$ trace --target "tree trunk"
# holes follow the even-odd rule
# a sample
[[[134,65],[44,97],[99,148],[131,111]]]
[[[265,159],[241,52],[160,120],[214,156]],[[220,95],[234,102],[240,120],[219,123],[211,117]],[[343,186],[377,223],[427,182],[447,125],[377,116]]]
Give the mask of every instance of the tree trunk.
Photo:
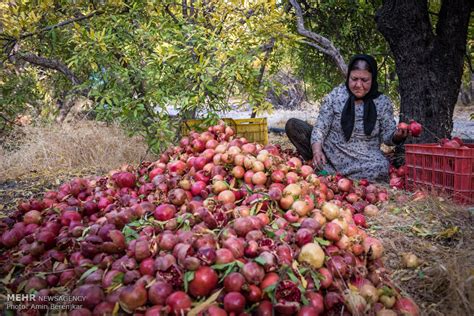
[[[400,120],[407,122],[411,119],[418,121],[425,127],[425,132],[418,138],[413,138],[408,141],[420,143],[436,142],[439,138],[450,137],[453,126],[453,112],[457,99],[461,82],[463,67],[463,60],[466,50],[467,33],[470,14],[472,7],[470,0],[460,0],[442,1],[435,31],[430,23],[427,1],[395,0],[386,0],[378,11],[376,17],[377,26],[389,44],[395,59],[397,74],[399,78],[401,102],[400,113]]]

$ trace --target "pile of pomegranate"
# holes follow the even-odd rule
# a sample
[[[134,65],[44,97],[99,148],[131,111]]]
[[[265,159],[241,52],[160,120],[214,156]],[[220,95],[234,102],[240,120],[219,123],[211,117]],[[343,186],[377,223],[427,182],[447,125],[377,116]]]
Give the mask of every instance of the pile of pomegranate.
[[[36,302],[26,301],[19,315],[39,315],[46,310],[34,308],[32,304],[53,304],[41,298],[67,295],[81,298],[82,307],[69,311],[70,315],[110,315],[114,313],[140,315],[376,315],[419,315],[419,309],[411,299],[404,297],[390,280],[382,262],[384,248],[381,241],[368,234],[366,217],[378,216],[379,204],[388,199],[387,191],[365,180],[355,181],[339,176],[317,176],[311,167],[273,145],[262,146],[235,136],[231,128],[218,124],[201,133],[192,132],[177,145],[166,150],[156,162],[142,164],[137,170],[130,166],[111,172],[108,177],[78,178],[61,185],[57,191],[46,192],[43,198],[22,202],[11,216],[3,219],[0,227],[1,239],[0,271],[9,293],[34,293]]]
[[[389,183],[390,187],[398,189],[404,189],[405,187],[405,181],[406,177],[407,169],[405,165],[403,165],[398,168],[392,165],[390,165],[389,169],[390,181]]]

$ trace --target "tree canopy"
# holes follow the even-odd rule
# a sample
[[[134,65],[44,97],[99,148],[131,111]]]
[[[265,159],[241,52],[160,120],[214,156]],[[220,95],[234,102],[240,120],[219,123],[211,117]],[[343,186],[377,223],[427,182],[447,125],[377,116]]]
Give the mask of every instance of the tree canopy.
[[[34,1],[15,1],[9,4],[3,3],[0,8],[2,52],[1,86],[3,98],[0,102],[7,109],[3,115],[10,121],[26,107],[52,113],[57,110],[55,99],[64,104],[73,95],[82,94],[94,100],[98,117],[106,120],[119,119],[131,132],[143,134],[157,150],[173,138],[177,121],[170,119],[170,109],[187,118],[198,112],[212,114],[229,108],[229,97],[242,94],[256,112],[267,111],[271,105],[265,101],[265,87],[270,83],[261,74],[264,70],[276,67],[287,42],[296,39],[289,29],[288,14],[273,1],[152,1],[41,1],[39,7]]]
[[[80,95],[92,100],[94,113],[98,119],[121,122],[130,133],[143,135],[157,152],[175,138],[181,120],[199,115],[215,118],[217,112],[230,109],[232,97],[238,96],[241,101],[251,105],[256,114],[271,111],[271,105],[266,99],[268,87],[279,90],[278,84],[271,80],[271,74],[282,68],[291,69],[304,81],[311,98],[318,99],[343,80],[343,65],[355,53],[370,53],[378,60],[380,89],[394,100],[396,104],[400,103],[399,79],[392,42],[379,32],[376,17],[387,1],[343,0],[225,0],[110,0],[78,0],[73,2],[61,0],[46,0],[40,1],[15,0],[0,3],[0,43],[2,47],[0,62],[0,130],[11,126],[19,113],[32,112],[45,119],[51,119],[68,110],[76,97]],[[435,32],[445,0],[426,0],[426,14],[431,20],[430,26]],[[472,54],[465,64],[465,78],[470,78],[473,69],[469,67]]]

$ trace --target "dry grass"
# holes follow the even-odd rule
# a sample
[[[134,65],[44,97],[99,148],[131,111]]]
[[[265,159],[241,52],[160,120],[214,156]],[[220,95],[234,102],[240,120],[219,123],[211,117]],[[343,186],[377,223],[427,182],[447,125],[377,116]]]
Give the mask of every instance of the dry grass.
[[[473,217],[468,209],[433,195],[429,195],[420,201],[406,201],[406,196],[401,196],[396,203],[388,204],[377,217],[371,221],[374,226],[373,234],[383,241],[386,251],[384,258],[386,266],[392,270],[391,277],[400,289],[414,298],[419,305],[424,315],[474,315],[474,246],[472,242],[474,237]],[[408,269],[403,266],[401,258],[404,252],[411,252],[423,261],[422,265],[415,269]]]
[[[32,172],[39,173],[48,173],[61,172],[68,170],[90,169],[108,171],[116,168],[125,163],[136,164],[142,159],[153,159],[153,157],[146,157],[147,147],[143,140],[138,137],[129,138],[123,130],[116,126],[107,126],[100,123],[88,121],[82,121],[74,123],[60,125],[40,126],[28,126],[19,128],[12,134],[17,136],[6,140],[0,148],[0,180],[12,179]]]

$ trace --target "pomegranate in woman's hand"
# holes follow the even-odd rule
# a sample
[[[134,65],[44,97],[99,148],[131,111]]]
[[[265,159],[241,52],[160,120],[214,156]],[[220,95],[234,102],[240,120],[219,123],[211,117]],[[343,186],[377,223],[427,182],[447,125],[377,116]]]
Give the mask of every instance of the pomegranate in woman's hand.
[[[408,128],[410,132],[413,137],[419,137],[422,132],[423,129],[421,124],[413,120],[411,120],[409,125]]]
[[[409,129],[409,125],[403,122],[401,122],[396,126],[400,129],[403,130],[407,130]]]

